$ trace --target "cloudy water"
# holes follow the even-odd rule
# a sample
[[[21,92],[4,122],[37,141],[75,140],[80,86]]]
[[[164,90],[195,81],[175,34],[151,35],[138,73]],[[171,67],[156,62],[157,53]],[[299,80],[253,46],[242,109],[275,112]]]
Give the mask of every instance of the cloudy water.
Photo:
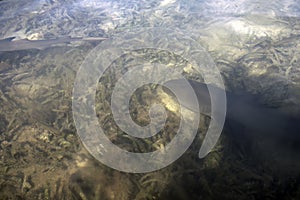
[[[300,3],[296,0],[275,0],[270,2],[261,0],[203,0],[199,1],[175,0],[110,0],[40,0],[0,0],[0,199],[204,199],[300,199]]]

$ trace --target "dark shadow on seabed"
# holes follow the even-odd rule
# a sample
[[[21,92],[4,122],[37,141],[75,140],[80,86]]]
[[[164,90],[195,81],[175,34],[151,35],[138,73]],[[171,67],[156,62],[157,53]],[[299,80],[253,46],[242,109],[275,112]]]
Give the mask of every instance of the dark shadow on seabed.
[[[289,111],[283,107],[272,107],[262,104],[259,95],[252,95],[246,92],[240,91],[238,95],[228,91],[226,92],[227,100],[226,126],[230,128],[231,133],[242,140],[249,140],[256,144],[252,149],[257,152],[261,151],[261,156],[265,155],[266,160],[272,159],[277,160],[279,165],[284,164],[289,160],[289,162],[294,169],[300,169],[300,156],[299,152],[300,136],[300,117],[295,116],[295,113],[289,113]],[[210,107],[210,99],[208,90],[206,84],[191,80],[189,80],[197,96],[200,107]],[[198,108],[193,108],[191,97],[185,93],[184,81],[179,80],[173,80],[168,82],[167,85],[171,83],[175,89],[182,94],[182,105],[194,111]],[[217,91],[222,89],[212,86],[211,86],[218,95]]]
[[[287,199],[300,199],[300,122],[299,101],[285,101],[291,97],[299,95],[293,93],[300,86],[296,84],[285,85],[278,77],[278,81],[265,92],[257,92],[260,88],[255,89],[255,79],[258,83],[262,78],[266,81],[271,80],[274,82],[274,77],[272,73],[260,76],[255,76],[241,66],[248,62],[241,59],[235,62],[227,62],[234,66],[232,71],[223,72],[225,83],[229,91],[227,92],[228,102],[228,111],[225,126],[219,143],[211,153],[207,157],[200,161],[196,161],[196,155],[190,157],[190,161],[183,161],[184,157],[177,162],[184,166],[183,162],[190,163],[192,167],[197,166],[199,169],[194,171],[187,166],[183,168],[181,176],[173,179],[173,189],[168,188],[164,194],[164,200],[171,196],[175,199]],[[195,90],[202,90],[201,94],[203,94],[203,84],[197,82],[191,81]],[[255,50],[251,56],[255,55],[251,59],[256,60]],[[177,188],[177,183],[186,189],[182,189]],[[258,51],[266,51],[264,46]],[[256,62],[262,62],[259,58]],[[240,79],[236,79],[238,73]],[[244,60],[248,59],[245,55]]]
[[[238,94],[227,92],[228,111],[221,141],[218,148],[201,161],[195,161],[196,157],[195,153],[190,152],[183,156],[190,157],[189,161],[182,158],[174,165],[186,165],[181,162],[190,163],[190,165],[199,169],[195,171],[187,166],[181,169],[182,171],[180,178],[174,177],[174,181],[167,190],[164,198],[167,199],[171,197],[175,199],[247,199],[251,198],[260,199],[264,198],[277,199],[288,199],[294,195],[299,196],[300,156],[300,119],[297,114],[290,112],[290,108],[278,107],[272,107],[262,103],[262,97],[256,95],[252,95],[240,90]],[[190,80],[192,86],[196,93],[200,103],[207,103],[208,90],[205,84]],[[189,109],[194,109],[189,104],[189,96],[184,95],[182,104]],[[181,84],[180,80],[172,81],[173,87],[180,91]],[[177,188],[177,184],[181,185],[184,189]]]

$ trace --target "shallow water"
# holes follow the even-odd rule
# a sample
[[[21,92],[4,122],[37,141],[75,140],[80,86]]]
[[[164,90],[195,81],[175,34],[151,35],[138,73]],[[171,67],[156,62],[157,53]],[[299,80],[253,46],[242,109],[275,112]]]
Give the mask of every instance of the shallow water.
[[[113,38],[117,35],[147,27],[168,28],[172,33],[179,31],[190,37],[209,54],[220,71],[227,91],[235,95],[247,94],[242,100],[256,106],[241,113],[240,109],[231,111],[238,119],[244,112],[257,114],[261,112],[271,117],[264,122],[260,114],[258,123],[250,121],[260,127],[274,123],[275,131],[271,129],[252,129],[237,120],[227,120],[220,139],[210,154],[202,159],[198,159],[198,153],[210,120],[209,116],[201,115],[198,133],[192,145],[178,160],[165,168],[154,172],[137,174],[120,172],[110,168],[95,159],[85,148],[77,133],[72,114],[72,92],[76,74],[84,60],[91,50],[103,42],[80,41],[59,44],[43,49],[31,49],[19,51],[0,52],[0,199],[221,199],[299,199],[300,195],[299,147],[300,81],[299,61],[300,57],[300,5],[296,0],[274,1],[231,1],[227,0],[207,1],[164,0],[160,1],[94,1],[78,0],[10,1],[2,0],[0,4],[0,38],[43,40],[67,37],[100,37]],[[138,62],[145,61],[162,64],[183,70],[186,77],[192,80],[202,82],[204,78],[189,68],[188,60],[181,59],[167,51],[147,49],[120,56],[104,74],[97,87],[96,100],[96,111],[99,123],[106,132],[107,137],[115,144],[128,151],[139,152],[149,152],[162,149],[173,139],[180,122],[180,117],[176,100],[167,96],[159,86],[151,84],[137,89],[130,101],[131,117],[138,124],[142,126],[149,124],[148,110],[153,103],[164,103],[169,118],[164,128],[158,135],[144,140],[129,136],[117,128],[110,109],[110,96],[117,79]],[[283,120],[277,121],[282,115],[289,126],[284,125]],[[167,35],[160,40],[167,41],[172,38]],[[280,126],[280,134],[275,134],[276,128]],[[127,45],[125,41],[119,45]]]

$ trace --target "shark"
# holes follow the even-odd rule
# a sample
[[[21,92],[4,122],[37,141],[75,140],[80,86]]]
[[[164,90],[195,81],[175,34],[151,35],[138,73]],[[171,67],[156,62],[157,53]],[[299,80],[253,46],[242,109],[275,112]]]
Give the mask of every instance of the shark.
[[[74,37],[66,36],[68,37],[63,37],[54,39],[42,40],[36,40],[22,39],[16,40],[16,38],[15,37],[11,37],[0,40],[0,52],[6,52],[22,50],[34,49],[38,49],[40,50],[48,48],[57,45],[62,44],[66,44],[77,41],[89,41],[93,42],[106,40],[108,38],[102,37]]]
[[[251,152],[260,152],[259,155],[263,161],[270,160],[283,167],[281,168],[289,171],[293,170],[300,169],[300,117],[296,115],[292,115],[284,109],[271,107],[261,102],[259,96],[242,91],[235,93],[226,91],[227,109],[225,123],[223,131],[232,136],[235,140],[246,148]],[[210,96],[207,84],[192,80],[188,80],[196,95],[199,107],[194,105],[192,98],[185,88],[184,81],[183,79],[176,79],[166,82],[164,85],[171,89],[175,89],[181,96],[181,106],[195,112],[201,112],[202,114],[210,116],[210,109],[211,105]],[[215,91],[221,91],[222,89],[212,85],[208,86],[214,88]]]

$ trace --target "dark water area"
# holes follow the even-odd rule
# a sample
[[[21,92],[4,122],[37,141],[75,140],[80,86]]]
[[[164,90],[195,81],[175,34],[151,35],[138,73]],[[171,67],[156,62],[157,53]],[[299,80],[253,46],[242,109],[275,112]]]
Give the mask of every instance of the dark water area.
[[[300,199],[300,20],[300,4],[297,0],[271,1],[240,1],[236,0],[196,1],[175,0],[151,1],[102,1],[72,0],[14,1],[0,0],[0,199],[181,199]],[[168,29],[170,33],[156,38],[155,44],[171,44],[174,52],[160,48],[138,48],[126,54],[118,55],[118,48],[110,52],[117,57],[99,79],[95,94],[95,112],[99,123],[108,139],[115,145],[130,152],[140,153],[158,151],[164,152],[178,131],[183,116],[187,123],[195,121],[189,112],[199,112],[191,102],[191,97],[179,81],[174,86],[178,89],[183,100],[182,106],[188,110],[182,113],[174,94],[158,84],[146,84],[134,91],[129,103],[131,119],[142,128],[152,122],[148,112],[152,104],[161,104],[165,108],[167,119],[163,128],[158,134],[148,138],[136,138],[120,129],[111,109],[111,96],[117,82],[136,65],[145,62],[169,67],[188,79],[203,110],[201,114],[196,136],[190,146],[178,159],[162,169],[146,173],[128,173],[113,169],[96,159],[93,153],[101,153],[106,151],[102,144],[95,145],[95,152],[90,151],[78,133],[82,128],[75,123],[72,102],[74,98],[74,84],[81,66],[96,47],[100,54],[114,45],[127,49],[139,42],[148,42],[146,31],[143,39],[127,34],[141,29],[155,27],[157,31]],[[189,41],[201,46],[218,69],[223,80],[227,98],[227,110],[225,122],[220,138],[209,154],[203,158],[199,159],[199,150],[203,144],[210,122],[214,119],[211,114],[209,93],[204,82],[219,89],[213,82],[214,75],[208,67],[203,70],[209,79],[200,75],[187,57],[183,58],[174,53],[177,47],[184,48],[184,52],[194,52]],[[133,81],[138,82],[145,79],[139,74]],[[176,31],[186,37],[176,38]],[[209,66],[209,62],[204,59],[202,65]],[[82,103],[90,101],[83,96]],[[100,56],[99,62],[108,58]],[[160,74],[164,78],[171,74]],[[142,75],[152,76],[148,72]]]

